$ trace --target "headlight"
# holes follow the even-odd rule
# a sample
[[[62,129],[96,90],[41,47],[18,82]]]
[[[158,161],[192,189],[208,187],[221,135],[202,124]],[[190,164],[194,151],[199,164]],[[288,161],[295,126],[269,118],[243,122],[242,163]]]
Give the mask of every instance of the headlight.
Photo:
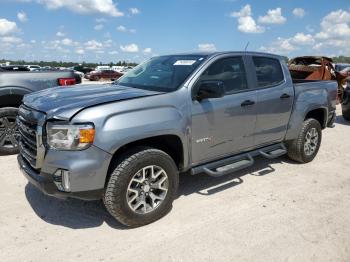
[[[50,147],[55,149],[62,150],[81,150],[85,149],[92,144],[94,140],[95,130],[93,125],[91,124],[64,125],[55,123],[47,123],[47,142]]]

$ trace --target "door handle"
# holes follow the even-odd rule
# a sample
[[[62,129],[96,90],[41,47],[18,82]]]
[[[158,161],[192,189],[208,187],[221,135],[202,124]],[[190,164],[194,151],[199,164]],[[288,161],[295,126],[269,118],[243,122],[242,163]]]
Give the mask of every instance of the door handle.
[[[283,94],[283,96],[282,94],[280,98],[282,99],[286,99],[290,98],[290,95],[286,93]]]
[[[255,102],[251,100],[247,100],[241,103],[241,107],[243,107],[250,106],[255,104]]]

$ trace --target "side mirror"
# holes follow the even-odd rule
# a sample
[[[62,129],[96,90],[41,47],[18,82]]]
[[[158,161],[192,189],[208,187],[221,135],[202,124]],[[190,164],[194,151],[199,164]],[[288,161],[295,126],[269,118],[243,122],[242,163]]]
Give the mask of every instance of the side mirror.
[[[211,98],[220,98],[224,96],[225,94],[224,82],[222,81],[215,80],[212,80],[208,81],[202,81],[199,86],[196,98],[198,99],[196,100],[201,100]]]

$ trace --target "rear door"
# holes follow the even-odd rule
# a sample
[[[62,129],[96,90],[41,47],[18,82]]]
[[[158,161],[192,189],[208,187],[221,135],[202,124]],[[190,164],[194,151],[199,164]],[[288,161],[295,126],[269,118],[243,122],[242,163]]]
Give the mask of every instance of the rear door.
[[[285,76],[289,73],[287,67],[283,68],[280,60],[276,58],[260,56],[252,56],[251,61],[252,65],[255,69],[257,96],[257,117],[255,133],[255,146],[261,146],[272,143],[282,141],[284,138],[292,109],[294,96],[294,88],[291,81],[287,81]]]

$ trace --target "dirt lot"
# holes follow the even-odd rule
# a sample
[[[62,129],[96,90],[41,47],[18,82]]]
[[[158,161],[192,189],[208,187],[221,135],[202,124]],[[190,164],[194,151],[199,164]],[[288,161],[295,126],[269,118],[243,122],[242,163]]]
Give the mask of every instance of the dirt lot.
[[[350,124],[338,116],[336,127],[325,132],[321,149],[315,161],[306,165],[295,164],[284,158],[272,162],[260,159],[255,167],[218,180],[201,174],[195,177],[181,176],[179,197],[175,202],[172,212],[162,220],[141,228],[128,230],[124,228],[111,218],[100,202],[84,202],[76,200],[62,201],[44,195],[28,184],[18,170],[15,156],[0,156],[2,187],[0,194],[0,261],[236,261],[299,261],[339,261],[350,262],[350,173],[349,169],[350,149]]]

